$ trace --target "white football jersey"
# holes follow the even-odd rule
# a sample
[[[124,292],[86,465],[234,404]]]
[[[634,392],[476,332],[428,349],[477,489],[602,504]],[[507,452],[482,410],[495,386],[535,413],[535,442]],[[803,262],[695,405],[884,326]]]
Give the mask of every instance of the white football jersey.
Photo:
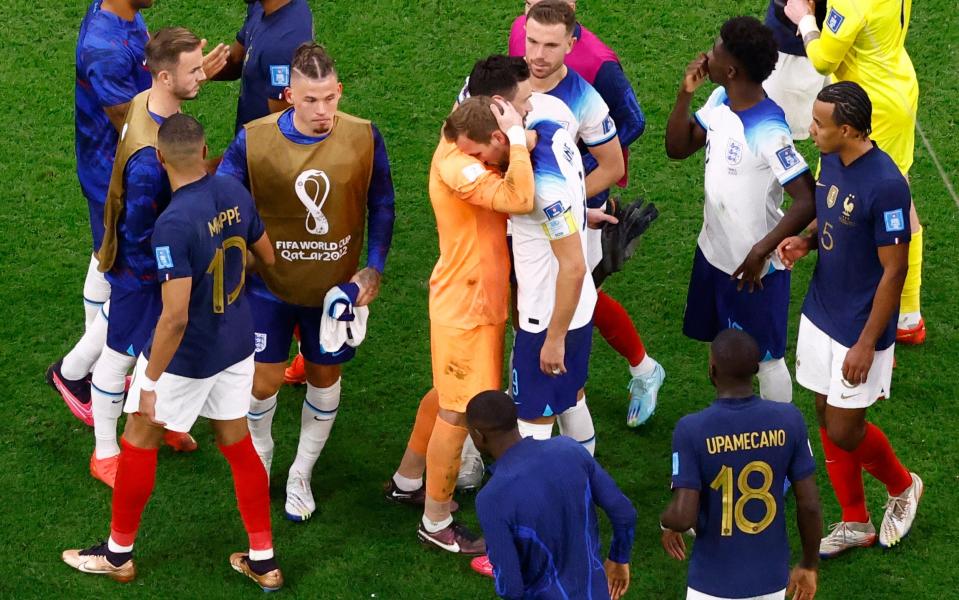
[[[705,152],[705,187],[704,222],[698,241],[699,247],[710,264],[730,275],[735,271],[755,244],[774,228],[782,218],[783,186],[809,170],[806,163],[795,147],[782,109],[768,98],[746,111],[734,112],[729,106],[725,89],[719,86],[710,96],[703,107],[695,113],[696,120],[707,133]],[[776,269],[785,268],[774,255],[771,266]]]
[[[541,332],[548,327],[555,304],[555,290],[559,264],[552,251],[550,241],[578,234],[585,261],[586,253],[586,212],[585,179],[581,156],[572,137],[560,124],[550,121],[540,121],[532,127],[538,134],[537,144],[531,153],[535,182],[535,199],[533,211],[527,215],[511,215],[513,260],[517,279],[520,328],[531,333]],[[579,302],[568,329],[576,329],[586,325],[591,321],[597,297],[591,274],[587,271],[583,283]]]

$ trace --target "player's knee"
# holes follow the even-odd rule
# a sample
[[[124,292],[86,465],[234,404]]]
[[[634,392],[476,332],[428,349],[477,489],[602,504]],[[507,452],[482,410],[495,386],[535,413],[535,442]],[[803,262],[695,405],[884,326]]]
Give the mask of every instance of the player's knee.
[[[841,422],[832,422],[827,419],[826,426],[827,434],[830,440],[837,446],[843,450],[850,452],[854,451],[860,443],[865,433],[865,423]]]
[[[146,417],[142,416],[137,413],[133,413],[128,416],[124,429],[123,437],[128,443],[138,448],[151,449],[159,448],[162,442],[164,430],[162,426],[157,425],[153,423]]]
[[[264,363],[256,363],[254,378],[252,389],[252,395],[258,400],[265,400],[277,394],[283,384],[283,380],[285,367],[285,363],[268,364]]]
[[[322,365],[313,363],[306,361],[305,368],[308,382],[313,386],[319,388],[328,388],[334,386],[341,377],[341,369],[339,365]]]

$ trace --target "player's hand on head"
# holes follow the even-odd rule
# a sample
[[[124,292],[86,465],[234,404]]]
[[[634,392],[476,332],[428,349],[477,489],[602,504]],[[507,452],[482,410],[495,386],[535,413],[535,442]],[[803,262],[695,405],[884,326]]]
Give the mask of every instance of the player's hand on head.
[[[846,354],[842,367],[842,374],[846,382],[852,385],[857,385],[865,383],[872,365],[875,353],[874,345],[857,341],[849,350]]]
[[[548,335],[540,352],[540,368],[543,373],[550,376],[557,376],[567,373],[564,362],[565,352],[565,338],[553,341]]]
[[[677,560],[681,561],[685,559],[685,552],[686,548],[682,533],[667,529],[663,529],[661,537],[661,542],[664,549],[668,555]]]
[[[157,397],[155,391],[150,391],[140,390],[140,395],[138,409],[138,414],[143,417],[147,418],[151,424],[165,427],[166,423],[157,420],[155,409]]]
[[[691,62],[687,66],[683,82],[683,91],[690,93],[695,92],[706,80],[708,76],[708,71],[707,64],[708,60],[705,53],[701,53],[698,57]]]
[[[786,15],[794,24],[798,25],[802,18],[806,16],[806,15],[815,14],[815,5],[814,0],[788,0],[784,9]]]
[[[379,271],[372,267],[366,267],[358,272],[351,278],[350,282],[358,285],[360,289],[357,299],[356,306],[365,306],[371,303],[379,294],[381,279],[381,275]]]
[[[608,589],[611,600],[618,600],[624,596],[628,590],[630,578],[630,573],[629,564],[618,563],[611,560],[607,559],[604,564],[608,582]]]
[[[505,133],[512,127],[516,126],[523,127],[523,118],[518,112],[512,104],[500,98],[496,98],[490,108],[497,122],[500,129]]]
[[[808,254],[810,250],[809,240],[801,236],[793,236],[785,239],[778,245],[776,251],[777,255],[785,267],[791,270],[797,261]]]
[[[221,43],[204,56],[202,65],[204,73],[209,80],[216,76],[226,65],[230,53],[230,49],[228,45]],[[201,48],[205,48],[207,44],[207,40],[203,39],[201,42]]]
[[[762,278],[768,269],[769,265],[768,257],[759,252],[753,247],[744,260],[731,276],[732,279],[738,279],[737,290],[742,291],[745,286],[751,294],[756,288],[763,289]]]
[[[596,208],[587,208],[587,226],[591,229],[601,229],[605,223],[618,224],[619,220],[613,215],[607,213],[604,209]]]
[[[786,594],[794,600],[813,600],[817,590],[817,582],[818,576],[816,570],[796,566],[790,574],[789,582]]]

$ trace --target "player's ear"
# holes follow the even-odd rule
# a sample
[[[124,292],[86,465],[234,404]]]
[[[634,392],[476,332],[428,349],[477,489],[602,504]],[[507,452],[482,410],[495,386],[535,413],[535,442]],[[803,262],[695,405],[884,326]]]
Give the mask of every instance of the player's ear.
[[[159,148],[156,148],[155,150],[157,157],[158,160],[162,167],[166,170],[167,168],[167,164],[162,153]]]
[[[508,137],[502,131],[498,129],[492,133],[492,140],[495,140],[498,144],[503,145],[509,145]]]
[[[293,98],[292,91],[290,87],[286,87],[283,92],[283,98],[288,104],[293,105]]]
[[[206,160],[208,156],[208,146],[205,142],[202,149],[202,157],[205,161]]]

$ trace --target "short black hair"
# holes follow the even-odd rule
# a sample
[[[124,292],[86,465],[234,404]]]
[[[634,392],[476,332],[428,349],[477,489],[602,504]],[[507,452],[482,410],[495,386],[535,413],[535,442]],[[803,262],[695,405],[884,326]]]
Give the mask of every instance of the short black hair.
[[[167,118],[159,128],[157,136],[157,146],[167,158],[175,159],[190,155],[199,147],[202,147],[205,142],[205,134],[203,126],[192,116],[182,113],[177,113]]]
[[[832,117],[837,126],[847,125],[867,135],[871,132],[872,104],[867,92],[857,83],[849,81],[842,81],[824,87],[817,96],[817,100],[834,105]]]
[[[759,371],[760,351],[757,342],[751,335],[739,329],[731,328],[720,332],[713,340],[710,349],[717,376],[737,380],[750,380]]]
[[[507,433],[517,428],[517,413],[515,404],[509,396],[500,390],[490,390],[479,393],[471,399],[467,407],[466,414],[467,423],[470,427],[483,433],[496,432]]]
[[[775,68],[778,58],[778,46],[771,29],[754,17],[742,16],[727,20],[721,27],[720,36],[724,47],[743,68],[750,79],[756,83],[761,83],[766,80]]]
[[[487,96],[501,96],[511,101],[516,94],[517,83],[530,79],[530,73],[528,65],[523,57],[513,57],[500,54],[494,54],[484,59],[478,60],[471,71],[467,88],[470,96],[482,95]]]

